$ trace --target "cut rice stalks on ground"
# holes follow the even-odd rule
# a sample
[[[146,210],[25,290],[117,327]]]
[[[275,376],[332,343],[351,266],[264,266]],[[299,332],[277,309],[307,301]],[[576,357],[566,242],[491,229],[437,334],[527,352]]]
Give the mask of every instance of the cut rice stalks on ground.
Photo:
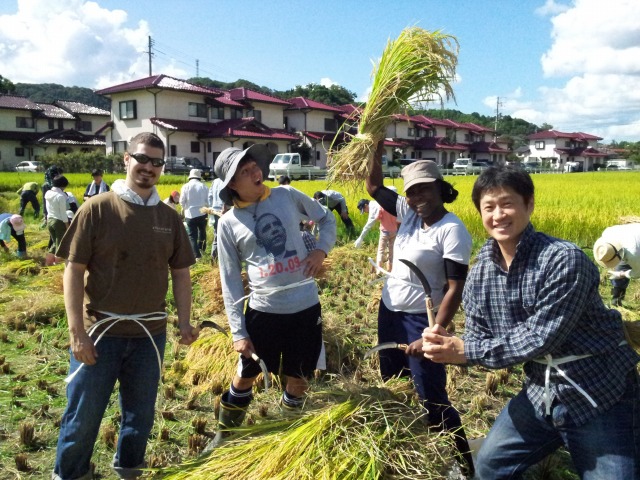
[[[327,392],[314,394],[307,412],[298,418],[264,422],[238,429],[236,434],[225,444],[212,452],[210,456],[159,473],[159,477],[173,480],[188,479],[282,479],[379,479],[383,478],[428,479],[443,478],[452,463],[453,446],[448,434],[429,432],[421,407],[407,404],[407,397],[402,393],[397,393],[386,385],[347,392]]]
[[[386,129],[392,118],[411,107],[411,103],[447,99],[455,97],[450,83],[454,78],[457,65],[458,43],[456,38],[438,31],[430,32],[417,27],[410,27],[403,30],[396,40],[389,40],[380,60],[374,67],[372,89],[365,107],[360,114],[358,132],[355,136],[350,136],[346,145],[340,148],[336,140],[332,143],[330,156],[329,183],[339,183],[346,184],[359,182],[367,177],[370,163],[379,141],[385,139]],[[352,122],[346,122],[346,127]]]

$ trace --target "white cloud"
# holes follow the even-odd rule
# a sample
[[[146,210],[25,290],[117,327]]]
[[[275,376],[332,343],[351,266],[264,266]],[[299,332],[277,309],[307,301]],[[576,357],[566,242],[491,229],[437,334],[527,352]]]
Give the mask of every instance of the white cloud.
[[[567,10],[569,6],[558,3],[554,0],[546,0],[545,4],[541,7],[537,8],[535,11],[536,14],[541,16],[554,15],[561,13]]]
[[[339,86],[340,85],[336,82],[327,77],[323,77],[320,81],[320,85],[328,88],[334,85],[335,85]]]
[[[540,60],[546,78],[566,79],[564,84],[556,87],[540,87],[537,101],[506,97],[504,111],[515,117],[519,117],[539,125],[545,122],[562,131],[580,131],[604,137],[606,142],[613,139],[638,141],[640,137],[640,31],[637,27],[637,20],[640,16],[640,3],[636,0],[608,0],[604,9],[601,0],[574,0],[573,5],[552,17],[552,45]],[[556,6],[555,2],[549,0],[543,8]]]
[[[133,28],[126,26],[127,14],[124,10],[110,10],[100,7],[96,2],[81,0],[19,0],[17,13],[0,16],[0,62],[3,76],[14,82],[33,83],[47,82],[96,88],[148,75],[147,60],[143,53],[147,46],[149,27],[145,21],[141,21]]]

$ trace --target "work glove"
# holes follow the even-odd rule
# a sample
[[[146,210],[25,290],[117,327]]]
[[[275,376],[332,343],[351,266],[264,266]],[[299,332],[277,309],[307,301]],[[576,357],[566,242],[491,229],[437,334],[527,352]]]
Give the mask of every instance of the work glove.
[[[355,241],[354,246],[357,249],[362,247],[363,241],[361,238],[359,238]]]
[[[618,280],[624,278],[631,279],[630,274],[631,270],[619,271],[608,270],[609,278],[609,279],[614,280],[614,279]]]

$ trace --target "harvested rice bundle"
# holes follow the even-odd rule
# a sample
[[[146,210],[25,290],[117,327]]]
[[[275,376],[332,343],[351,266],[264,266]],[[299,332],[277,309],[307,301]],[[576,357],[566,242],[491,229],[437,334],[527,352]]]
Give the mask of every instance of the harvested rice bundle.
[[[458,43],[456,38],[438,31],[432,32],[416,27],[410,27],[403,30],[395,41],[389,40],[380,60],[374,67],[372,89],[366,105],[360,115],[358,133],[350,138],[349,143],[341,149],[334,148],[335,140],[332,146],[329,174],[329,182],[351,182],[366,178],[368,171],[368,165],[380,140],[384,139],[387,126],[393,116],[398,114],[410,107],[410,102],[430,101],[436,98],[452,98],[454,94],[450,82],[454,77],[457,64]]]
[[[361,479],[396,478],[429,479],[443,478],[451,459],[448,453],[454,450],[448,435],[429,432],[421,413],[423,409],[408,405],[402,395],[397,395],[386,388],[370,388],[351,393],[345,400],[344,395],[336,403],[325,405],[300,418],[266,422],[242,429],[243,437],[213,451],[209,457],[171,469],[163,478],[175,480],[184,479],[219,479],[226,478],[249,479]]]
[[[237,367],[238,355],[234,350],[230,337],[223,335],[222,333],[205,329],[201,332],[200,336],[190,347],[184,360],[187,370],[182,380],[183,384],[193,385],[192,392],[197,395],[207,392],[216,392],[220,393],[228,387],[233,377]]]

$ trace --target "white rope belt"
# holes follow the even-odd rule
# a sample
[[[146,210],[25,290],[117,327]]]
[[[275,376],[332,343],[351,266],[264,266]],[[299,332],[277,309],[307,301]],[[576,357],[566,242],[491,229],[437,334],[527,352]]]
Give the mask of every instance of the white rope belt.
[[[576,390],[586,398],[595,409],[598,405],[589,394],[566,374],[563,370],[558,367],[559,365],[570,362],[590,357],[593,355],[591,354],[577,355],[571,355],[554,359],[551,354],[547,354],[544,358],[534,359],[533,361],[537,363],[546,365],[545,374],[545,384],[544,393],[545,411],[546,415],[550,415],[551,407],[550,380],[551,369],[553,369],[573,386],[577,389]],[[626,345],[627,341],[621,341],[618,346]]]
[[[141,327],[150,339],[155,349],[160,373],[162,369],[162,359],[157,346],[153,340],[153,336],[142,322],[163,320],[167,318],[166,312],[155,312],[143,314],[124,315],[115,313],[98,311],[97,313],[107,315],[91,326],[87,332],[90,337],[99,326],[107,322],[112,321],[113,323],[105,328],[100,334],[94,342],[94,347],[113,326],[121,321],[133,321]],[[64,380],[67,384],[71,382],[85,364],[82,362],[78,369],[70,375]]]
[[[369,263],[373,266],[377,273],[380,273],[382,276],[375,279],[369,282],[369,284],[373,284],[383,280],[387,277],[390,277],[407,284],[414,287],[421,289],[423,288],[421,284],[416,284],[405,279],[401,278],[386,270],[380,267],[372,258],[368,258]]]
[[[315,277],[310,277],[301,281],[292,283],[287,285],[274,287],[268,287],[252,289],[250,293],[242,297],[232,304],[235,305],[242,302],[246,299],[251,297],[255,294],[268,295],[272,293],[283,291],[290,289],[295,288],[312,283],[315,283]]]

